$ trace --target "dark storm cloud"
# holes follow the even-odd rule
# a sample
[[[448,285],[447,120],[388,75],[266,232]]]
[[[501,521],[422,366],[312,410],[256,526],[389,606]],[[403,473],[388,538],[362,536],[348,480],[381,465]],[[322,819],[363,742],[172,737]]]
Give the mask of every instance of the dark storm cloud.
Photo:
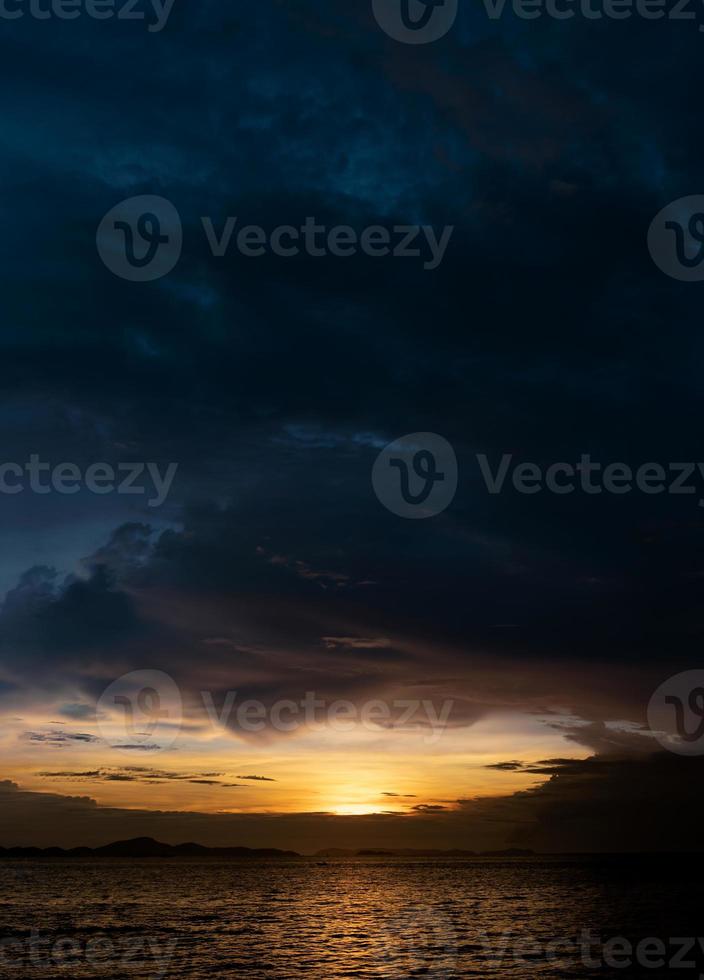
[[[47,25],[28,19],[3,25],[3,88],[15,107],[3,130],[4,218],[14,233],[3,240],[3,416],[0,427],[4,458],[23,461],[34,451],[55,461],[177,460],[180,474],[159,522],[129,498],[2,496],[3,534],[21,529],[27,557],[14,537],[2,553],[10,588],[0,619],[0,698],[21,705],[49,689],[82,698],[63,713],[79,722],[114,676],[144,666],[166,669],[191,694],[207,686],[221,701],[229,688],[268,702],[307,689],[357,699],[401,691],[457,701],[450,723],[469,725],[496,711],[573,712],[589,725],[559,726],[565,737],[596,751],[645,744],[637,730],[615,733],[602,724],[615,718],[642,725],[649,694],[665,676],[697,663],[701,634],[702,527],[695,501],[676,496],[486,495],[473,455],[509,453],[544,465],[590,452],[603,462],[697,459],[701,410],[699,292],[665,281],[646,255],[645,234],[650,218],[666,201],[698,188],[702,138],[695,90],[702,71],[702,39],[690,25],[665,22],[493,22],[465,3],[456,28],[438,45],[400,46],[380,32],[367,5],[258,3],[236,13],[213,1],[177,5],[162,35],[84,19]],[[428,223],[455,225],[451,247],[438,271],[365,257],[214,259],[207,254],[198,219],[207,213],[219,227],[229,213],[269,228],[314,216],[330,224]],[[182,214],[187,239],[182,262],[167,279],[138,289],[110,275],[95,253],[95,230],[102,215],[120,199],[142,193],[164,194]],[[369,470],[380,447],[403,432],[438,431],[452,442],[460,462],[461,488],[450,510],[430,521],[403,521],[387,513],[371,493]],[[29,557],[60,529],[47,562]],[[91,552],[81,575],[64,573]]]
[[[287,564],[270,563],[258,550],[258,525],[241,524],[239,507],[200,505],[185,509],[182,529],[156,533],[141,525],[122,525],[98,551],[84,561],[85,577],[58,583],[46,570],[30,573],[10,596],[0,620],[7,623],[5,669],[16,684],[10,694],[12,703],[64,689],[68,704],[92,704],[112,680],[133,669],[166,670],[179,684],[193,725],[212,724],[216,717],[243,738],[288,737],[268,727],[262,735],[243,732],[234,712],[227,714],[228,698],[236,691],[239,704],[251,697],[269,706],[282,699],[302,699],[308,690],[329,703],[342,697],[360,705],[371,699],[415,699],[430,702],[439,710],[443,702],[453,702],[447,722],[452,727],[470,726],[492,714],[514,710],[554,719],[553,728],[593,751],[610,744],[651,743],[646,734],[605,728],[603,722],[622,719],[641,726],[650,694],[673,666],[643,665],[635,678],[625,666],[603,664],[599,670],[567,645],[560,661],[547,666],[537,658],[541,648],[501,646],[491,655],[475,642],[470,624],[463,644],[444,642],[442,625],[425,636],[425,615],[403,611],[403,591],[397,581],[392,588],[361,586],[352,574],[334,596],[323,594],[316,577],[301,576]],[[143,753],[153,745],[126,740],[114,748]],[[332,555],[342,568],[355,562],[354,548]],[[34,669],[37,663],[52,665],[46,680]],[[413,576],[406,567],[403,582],[413,596]],[[455,627],[461,616],[462,598],[456,593]],[[386,562],[383,553],[375,558],[377,575]],[[206,717],[205,691],[212,700],[210,717]],[[301,549],[316,548],[314,535]],[[566,709],[574,716],[574,723],[563,720]],[[60,737],[41,738],[60,745]]]
[[[125,593],[113,587],[112,576],[105,564],[94,565],[86,580],[70,579],[58,584],[56,572],[52,569],[36,567],[23,574],[16,588],[7,593],[2,610],[2,634],[0,638],[0,648],[5,662],[11,664],[16,657],[21,663],[29,657],[34,661],[67,659],[88,655],[99,645],[110,647],[133,638],[137,624],[132,602]],[[73,705],[64,709],[70,718],[87,714],[85,707]]]
[[[608,726],[603,721],[579,726],[571,726],[560,722],[550,726],[562,733],[566,739],[588,748],[597,754],[612,755],[620,753],[635,754],[648,754],[653,750],[652,737],[646,726],[639,726],[639,730],[623,730]]]
[[[697,816],[700,805],[703,762],[701,758],[689,759],[665,753],[656,753],[649,756],[572,760],[553,768],[549,781],[526,795],[526,813],[534,816],[533,828],[518,827],[515,841],[528,841],[535,849],[568,850],[642,851],[701,850]]]
[[[434,702],[453,701],[449,725],[468,726],[495,711],[514,710],[549,715],[570,707],[574,714],[591,722],[624,718],[641,724],[649,695],[662,678],[657,668],[642,669],[637,682],[614,666],[599,672],[572,662],[575,655],[565,650],[564,664],[547,669],[519,650],[510,657],[478,655],[471,646],[444,646],[439,635],[425,638],[418,618],[414,622],[416,637],[405,635],[412,625],[397,620],[393,607],[402,594],[351,586],[341,595],[321,597],[317,581],[266,559],[258,552],[256,529],[239,525],[237,507],[199,506],[185,511],[183,529],[154,534],[142,525],[123,525],[100,550],[83,562],[86,578],[58,583],[44,570],[27,575],[8,599],[1,621],[7,625],[6,667],[17,682],[24,678],[26,695],[31,698],[42,684],[33,667],[38,662],[49,663],[74,699],[68,711],[90,718],[90,698],[98,698],[110,681],[130,669],[164,669],[176,679],[188,703],[205,713],[199,692],[211,692],[214,711],[220,716],[230,692],[268,704],[310,691],[329,700],[344,697],[358,703],[373,698],[413,697]],[[554,721],[567,736],[594,749],[597,736],[604,742],[626,735]],[[46,626],[58,623],[71,627],[74,643],[69,649],[64,632]],[[145,751],[144,744],[126,742],[117,747]],[[385,626],[383,640],[367,626]],[[47,687],[56,690],[56,676],[48,676]],[[346,563],[349,554],[340,553],[336,560]],[[356,619],[357,637],[348,629]]]

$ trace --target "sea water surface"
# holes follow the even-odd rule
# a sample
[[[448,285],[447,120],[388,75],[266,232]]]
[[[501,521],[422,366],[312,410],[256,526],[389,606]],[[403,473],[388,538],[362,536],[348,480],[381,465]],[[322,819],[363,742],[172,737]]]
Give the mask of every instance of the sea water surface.
[[[0,861],[0,977],[30,980],[89,977],[104,978],[247,978],[274,980],[307,977],[323,980],[398,978],[556,978],[621,976],[684,977],[704,975],[704,930],[699,872],[683,857],[631,861],[515,859],[366,859],[216,862],[209,860]]]

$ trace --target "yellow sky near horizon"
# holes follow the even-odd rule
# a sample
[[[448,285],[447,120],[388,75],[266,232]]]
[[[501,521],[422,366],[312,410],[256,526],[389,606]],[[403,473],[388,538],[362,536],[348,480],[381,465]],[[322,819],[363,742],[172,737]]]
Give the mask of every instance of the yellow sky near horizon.
[[[515,712],[494,713],[470,726],[448,728],[433,735],[426,731],[372,730],[357,725],[350,731],[298,729],[295,733],[243,738],[215,726],[185,725],[172,746],[161,751],[121,750],[101,741],[73,741],[66,734],[101,735],[94,721],[46,722],[46,714],[2,719],[3,766],[0,778],[10,779],[26,790],[92,798],[100,805],[133,809],[247,813],[326,812],[352,814],[392,811],[403,813],[425,806],[452,808],[459,799],[512,794],[543,782],[545,777],[485,767],[510,760],[535,761],[554,757],[583,758],[591,753],[563,735],[539,716]]]

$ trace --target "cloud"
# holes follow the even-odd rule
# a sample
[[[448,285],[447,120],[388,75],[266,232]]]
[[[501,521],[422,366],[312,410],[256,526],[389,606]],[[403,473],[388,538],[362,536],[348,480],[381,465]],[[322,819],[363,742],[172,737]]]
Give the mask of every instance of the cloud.
[[[95,707],[88,704],[76,703],[78,704],[69,704],[60,706],[59,712],[66,717],[77,721],[82,720],[95,720]]]
[[[36,773],[42,778],[55,781],[80,782],[85,781],[98,783],[107,782],[141,783],[143,785],[162,785],[169,782],[186,782],[199,785],[230,786],[235,785],[223,783],[220,778],[226,774],[219,772],[176,772],[164,770],[151,770],[145,767],[125,766],[123,767],[106,767],[90,770],[72,770],[58,771],[46,770]]]
[[[535,788],[503,798],[462,801],[462,810],[473,820],[496,820],[512,827],[507,838],[514,846],[527,846],[542,851],[578,852],[583,851],[631,852],[700,850],[694,814],[699,793],[698,781],[704,770],[704,758],[688,759],[664,752],[628,756],[595,756],[584,760],[554,759],[522,768],[525,773],[549,776],[548,780]]]
[[[66,771],[60,772],[43,771],[38,773],[39,776],[44,777],[58,779],[72,779],[97,778],[102,776],[102,770],[89,770],[87,771]]]
[[[95,744],[101,740],[90,733],[77,733],[60,731],[38,732],[29,731],[24,733],[22,737],[28,741],[48,744],[54,746],[60,746],[74,742],[92,743]]]
[[[443,702],[452,702],[448,723],[452,727],[470,726],[493,714],[510,711],[555,717],[553,724],[569,739],[598,750],[608,742],[613,746],[648,742],[640,730],[649,694],[663,677],[657,666],[641,665],[637,676],[619,663],[598,672],[570,656],[547,664],[509,646],[490,657],[434,637],[397,632],[330,630],[331,625],[347,627],[358,612],[343,599],[320,602],[313,582],[292,579],[257,556],[256,535],[242,534],[236,509],[207,506],[188,511],[183,529],[155,535],[140,526],[121,528],[83,563],[90,570],[87,581],[57,583],[49,575],[29,576],[1,613],[14,647],[5,664],[16,683],[4,697],[29,706],[56,696],[56,684],[72,698],[61,700],[57,709],[67,717],[88,720],[98,697],[114,677],[147,664],[172,675],[182,691],[193,726],[208,724],[199,691],[209,691],[219,712],[233,690],[241,702],[252,697],[269,706],[282,699],[301,700],[309,690],[328,702],[344,698],[360,706],[369,700],[428,699],[439,711]],[[74,618],[97,625],[68,650],[60,634],[45,626]],[[365,599],[364,619],[384,618],[383,604],[398,602],[384,589],[384,600],[375,610],[371,597]],[[103,619],[106,601],[115,619],[112,627]],[[610,719],[625,719],[618,729],[603,727]],[[146,746],[125,741],[122,746],[143,752]],[[40,662],[51,666],[45,675],[35,669]],[[247,737],[230,718],[232,730],[239,737]],[[227,593],[227,582],[238,581],[238,590]],[[265,737],[280,738],[283,734],[269,728]],[[326,656],[320,657],[320,636],[326,646]],[[413,590],[401,602],[413,602]],[[501,681],[511,675],[510,688]]]
[[[160,746],[155,743],[126,743],[122,744],[116,744],[112,746],[114,750],[129,751],[135,751],[154,752],[159,750]]]
[[[33,569],[23,575],[17,588],[8,593],[3,608],[3,620],[7,630],[3,646],[9,651],[13,644],[21,647],[28,647],[41,657],[50,651],[81,650],[90,647],[99,639],[109,645],[124,639],[136,628],[136,619],[129,596],[113,587],[112,577],[106,566],[97,565],[87,580],[68,580],[60,587],[54,586],[55,573],[40,569]]]
[[[567,740],[586,747],[597,754],[602,755],[651,753],[654,747],[653,736],[645,725],[608,725],[603,721],[575,725],[556,723],[551,726],[563,734]]]
[[[385,638],[349,637],[336,637],[327,636],[321,638],[326,648],[333,650],[343,646],[355,650],[382,650],[387,648],[391,645],[389,640]]]

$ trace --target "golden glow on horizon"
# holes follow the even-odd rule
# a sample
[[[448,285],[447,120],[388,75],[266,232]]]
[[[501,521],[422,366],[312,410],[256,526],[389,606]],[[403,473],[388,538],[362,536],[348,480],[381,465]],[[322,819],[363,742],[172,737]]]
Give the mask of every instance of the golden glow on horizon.
[[[588,753],[534,716],[511,713],[492,716],[470,727],[446,729],[433,743],[424,732],[394,731],[305,731],[260,742],[239,739],[221,730],[186,730],[168,751],[124,753],[98,742],[31,740],[26,732],[74,731],[92,733],[91,722],[67,723],[62,728],[44,719],[56,717],[44,713],[40,718],[0,719],[0,750],[4,758],[0,779],[11,779],[26,790],[92,798],[101,805],[132,809],[246,813],[328,812],[343,815],[361,815],[389,811],[412,814],[415,806],[438,805],[450,810],[459,799],[510,794],[542,783],[545,777],[488,769],[488,765],[515,759],[530,761],[558,756],[584,758]],[[84,774],[70,777],[58,773]]]

